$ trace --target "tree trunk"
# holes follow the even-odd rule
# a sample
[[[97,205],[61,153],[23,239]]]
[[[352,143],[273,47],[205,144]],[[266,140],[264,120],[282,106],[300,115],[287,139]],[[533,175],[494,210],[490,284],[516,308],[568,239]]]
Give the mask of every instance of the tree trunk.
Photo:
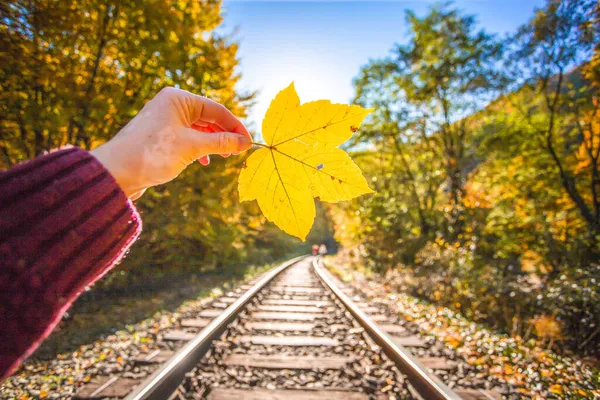
[[[73,139],[75,143],[81,140],[84,148],[90,149],[91,145],[91,137],[86,131],[87,120],[90,112],[90,100],[94,92],[94,86],[99,70],[100,62],[104,55],[103,52],[108,40],[107,35],[108,27],[112,19],[116,18],[118,14],[118,3],[115,7],[111,16],[111,7],[110,2],[107,1],[105,13],[99,35],[100,41],[95,56],[94,63],[85,93],[80,106],[82,110],[79,117],[77,119],[74,115],[70,121],[77,129],[77,134]]]

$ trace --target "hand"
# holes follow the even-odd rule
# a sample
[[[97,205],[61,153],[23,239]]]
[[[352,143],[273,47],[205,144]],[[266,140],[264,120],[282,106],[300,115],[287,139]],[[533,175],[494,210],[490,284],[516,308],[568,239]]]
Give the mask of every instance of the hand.
[[[232,153],[237,154],[252,147],[252,139],[245,127],[232,113],[219,103],[183,90],[172,88],[165,88],[146,104],[137,116],[132,120],[112,139],[91,152],[111,173],[129,198],[136,199],[149,187],[165,183],[173,179],[197,158],[203,165],[209,164],[208,154],[220,154],[226,157]]]

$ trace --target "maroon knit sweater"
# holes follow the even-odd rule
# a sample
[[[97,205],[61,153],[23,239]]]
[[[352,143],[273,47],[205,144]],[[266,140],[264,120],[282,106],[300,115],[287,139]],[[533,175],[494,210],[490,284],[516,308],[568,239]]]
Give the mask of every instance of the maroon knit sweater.
[[[141,232],[141,220],[135,209],[109,172],[87,151],[72,147],[49,153],[0,174],[0,381],[12,373],[21,362],[37,348],[42,340],[48,336],[66,310],[85,288],[98,279],[116,264]]]

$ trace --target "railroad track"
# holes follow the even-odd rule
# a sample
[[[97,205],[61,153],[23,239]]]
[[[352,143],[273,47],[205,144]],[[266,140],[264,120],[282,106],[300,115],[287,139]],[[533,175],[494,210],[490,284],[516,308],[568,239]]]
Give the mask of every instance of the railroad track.
[[[96,377],[78,392],[76,399],[97,399],[124,398],[128,400],[156,399],[269,400],[332,399],[357,400],[378,399],[500,399],[500,391],[483,389],[486,377],[455,380],[454,375],[468,376],[471,371],[453,356],[441,356],[429,339],[416,335],[384,307],[366,303],[359,294],[346,287],[321,266],[318,259],[311,257],[298,257],[266,273],[251,283],[212,301],[206,308],[182,316],[177,328],[158,332],[153,347],[140,351],[121,375]],[[449,382],[454,389],[450,389],[443,381]]]

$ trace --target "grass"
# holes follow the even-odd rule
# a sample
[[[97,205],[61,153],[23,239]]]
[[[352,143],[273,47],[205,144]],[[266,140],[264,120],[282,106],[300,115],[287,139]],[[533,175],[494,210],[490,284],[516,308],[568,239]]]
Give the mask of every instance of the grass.
[[[163,268],[153,271],[149,268],[139,269],[123,266],[115,271],[81,296],[70,310],[71,316],[63,320],[59,329],[48,338],[34,356],[27,360],[15,374],[0,385],[0,398],[20,399],[69,398],[85,383],[98,373],[97,366],[104,360],[115,365],[123,365],[126,361],[121,352],[130,346],[141,349],[152,345],[153,341],[148,336],[148,332],[171,328],[182,313],[199,309],[206,298],[220,296],[223,292],[276,265],[269,264],[261,266],[249,266],[231,265],[218,271],[188,272]]]
[[[117,276],[106,282],[102,282],[90,290],[85,292],[76,301],[53,332],[32,355],[32,359],[43,360],[53,359],[59,354],[74,351],[81,346],[151,317],[159,312],[175,310],[188,300],[202,298],[218,293],[218,289],[228,290],[249,277],[260,273],[272,267],[273,263],[262,266],[230,267],[222,271],[213,271],[205,273],[186,273],[174,271],[168,272],[163,270],[160,275],[137,275],[134,281]],[[121,275],[123,271],[113,271],[113,274]]]

